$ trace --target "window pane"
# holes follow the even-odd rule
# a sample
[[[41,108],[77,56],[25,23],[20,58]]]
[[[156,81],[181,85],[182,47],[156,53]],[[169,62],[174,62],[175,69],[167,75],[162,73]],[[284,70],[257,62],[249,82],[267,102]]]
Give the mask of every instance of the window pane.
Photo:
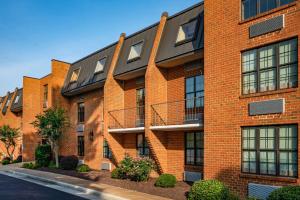
[[[297,149],[297,127],[295,126],[290,126],[286,127],[281,127],[279,131],[279,148],[282,149],[289,150],[293,150]]]
[[[243,172],[252,173],[256,173],[256,153],[251,151],[244,151],[243,154]]]
[[[262,92],[264,91],[275,90],[276,82],[276,72],[274,68],[274,70],[272,69],[273,70],[263,71],[260,73],[260,91]]]
[[[285,5],[295,1],[296,0],[280,0],[280,6],[283,5]]]
[[[253,51],[248,51],[242,54],[242,72],[247,72],[252,71],[256,69],[256,50],[251,50]]]
[[[142,134],[138,134],[137,139],[137,143],[138,147],[143,147],[144,142],[143,139],[143,135]]]
[[[106,60],[106,58],[104,58],[98,61],[97,62],[95,70],[94,74],[95,73],[102,72],[104,69],[105,64]]]
[[[272,67],[276,66],[275,65],[275,55],[274,46],[266,46],[268,47],[264,47],[259,50],[259,61],[260,69],[264,69]]]
[[[246,19],[256,15],[257,13],[257,0],[243,0],[242,5],[243,19]]]
[[[194,100],[194,93],[190,94],[187,94],[186,97],[187,101],[186,99],[186,108],[194,108],[195,107],[194,104],[195,100],[194,102],[195,98]]]
[[[298,77],[297,64],[292,64],[294,65],[288,65],[280,68],[280,87],[281,89],[286,88],[296,87],[298,82]]]
[[[195,91],[194,88],[194,77],[190,77],[192,78],[187,78],[186,81],[186,93],[194,92]]]
[[[196,137],[196,148],[203,148],[204,147],[203,132],[197,132],[195,133]]]
[[[131,45],[130,53],[128,59],[129,60],[131,60],[137,58],[141,56],[142,46],[143,48],[143,42],[139,42],[141,43],[136,44],[132,46]]]
[[[186,148],[194,148],[194,133],[187,133],[186,136]]]
[[[196,95],[196,101],[195,99],[196,103],[196,107],[203,107],[204,105],[204,97],[203,99],[204,95],[204,92],[197,92]]]
[[[243,75],[243,94],[255,93],[256,92],[257,82],[257,78],[256,73],[248,73]]]
[[[203,149],[197,149],[196,152],[196,165],[200,165],[203,164],[203,157],[204,157],[203,153]]]
[[[76,82],[78,80],[80,69],[75,69],[77,70],[74,70],[71,77],[70,82]]]
[[[203,91],[204,89],[204,77],[202,74],[201,76],[197,76],[195,77],[196,81],[196,91]]]
[[[260,0],[260,13],[262,13],[270,10],[276,8],[276,0]]]
[[[279,64],[282,65],[295,62],[297,61],[297,40],[288,40],[290,41],[281,42],[279,45]]]
[[[178,31],[177,40],[176,38],[176,43],[183,41],[188,40],[193,38],[195,33],[197,22],[197,20],[194,20],[186,24],[180,26]]]
[[[255,149],[255,130],[254,128],[250,129],[250,128],[248,129],[244,129],[243,132],[243,149]]]
[[[260,154],[260,173],[263,174],[276,174],[275,159],[275,153],[273,152],[265,152],[261,151]]]
[[[273,128],[260,128],[260,149],[274,149],[275,147],[275,129]]]
[[[187,149],[186,152],[186,164],[194,164],[194,149]]]

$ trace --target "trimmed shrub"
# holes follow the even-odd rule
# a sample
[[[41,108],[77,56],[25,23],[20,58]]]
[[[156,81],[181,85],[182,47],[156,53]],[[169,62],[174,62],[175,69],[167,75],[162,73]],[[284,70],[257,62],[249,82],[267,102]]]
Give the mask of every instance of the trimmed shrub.
[[[300,199],[300,186],[286,186],[288,187],[283,187],[275,190],[271,193],[267,199],[268,200],[293,200]]]
[[[168,188],[171,187],[175,187],[177,181],[175,176],[170,174],[162,174],[162,176],[161,174],[157,180],[156,179],[155,186],[158,187]]]
[[[60,167],[65,170],[75,170],[77,166],[79,161],[77,156],[73,155],[71,156],[65,156],[62,158],[61,159],[60,163]]]
[[[191,189],[188,196],[188,200],[201,200],[205,199],[216,200],[226,200],[230,198],[230,194],[229,190],[222,182],[215,180],[207,180],[203,181],[199,181],[195,182],[191,188]]]
[[[48,167],[49,164],[51,159],[51,146],[49,145],[40,145],[36,148],[35,152],[36,164],[42,167]]]
[[[2,165],[6,165],[10,164],[10,161],[8,160],[3,160],[2,163]]]
[[[82,164],[78,166],[76,170],[78,171],[76,172],[86,173],[84,172],[89,172],[90,170],[89,166],[85,164]]]
[[[39,168],[39,166],[30,162],[31,163],[24,163],[22,166],[22,168],[31,169],[35,169]]]
[[[112,178],[123,179],[130,179],[130,180],[139,182],[140,181],[144,181],[148,180],[151,170],[155,168],[154,161],[148,158],[140,158],[134,159],[128,156],[126,156],[120,163],[120,165],[114,170],[113,171],[111,175]]]
[[[138,182],[143,181],[147,181],[151,172],[152,169],[154,169],[154,164],[153,160],[152,160],[148,158],[138,158],[133,160],[133,166],[129,171],[127,175],[130,180]]]
[[[119,168],[115,168],[111,173],[111,178],[116,179],[124,179],[121,174],[121,172]]]

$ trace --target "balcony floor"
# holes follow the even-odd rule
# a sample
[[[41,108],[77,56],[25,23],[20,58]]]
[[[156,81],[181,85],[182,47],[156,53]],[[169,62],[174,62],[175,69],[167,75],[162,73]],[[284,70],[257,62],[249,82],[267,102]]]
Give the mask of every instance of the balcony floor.
[[[145,127],[136,127],[134,128],[124,128],[108,129],[109,134],[110,133],[138,133],[143,132],[145,131]]]
[[[194,130],[198,130],[202,128],[203,128],[203,124],[199,123],[193,123],[195,124],[190,124],[174,125],[170,125],[154,126],[150,126],[151,131],[152,130],[161,131],[185,131]]]

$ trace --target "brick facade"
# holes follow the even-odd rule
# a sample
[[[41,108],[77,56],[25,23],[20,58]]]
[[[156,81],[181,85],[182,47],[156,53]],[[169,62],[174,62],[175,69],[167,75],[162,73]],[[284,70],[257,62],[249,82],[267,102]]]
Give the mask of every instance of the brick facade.
[[[205,134],[205,157],[204,175],[205,179],[220,179],[230,186],[233,190],[241,194],[247,194],[247,183],[251,182],[258,183],[264,183],[278,185],[282,185],[299,183],[299,179],[295,179],[259,176],[247,176],[241,173],[241,127],[246,126],[251,126],[281,124],[299,124],[300,120],[299,109],[300,92],[298,88],[262,93],[258,93],[251,95],[241,95],[241,51],[298,36],[300,32],[300,27],[299,23],[300,15],[299,9],[300,5],[299,1],[289,6],[285,6],[248,21],[241,21],[240,12],[241,8],[240,1],[221,1],[209,0],[204,3],[205,9],[205,68],[205,126],[204,130]],[[285,113],[281,114],[273,114],[257,116],[248,116],[248,104],[251,102],[279,98],[286,98]],[[285,26],[282,30],[271,33],[250,39],[249,40],[248,26],[285,13]],[[298,81],[300,74],[298,69]],[[298,40],[298,50],[300,48]]]
[[[137,157],[137,133],[145,134],[151,157],[158,164],[159,173],[170,173],[175,175],[179,181],[184,179],[184,171],[200,172],[204,179],[220,179],[234,191],[242,196],[246,196],[248,183],[259,183],[275,185],[291,185],[300,183],[299,178],[287,178],[270,176],[252,175],[241,173],[242,151],[241,135],[242,127],[266,125],[291,124],[299,124],[300,118],[300,93],[298,88],[285,89],[247,95],[242,95],[241,70],[241,55],[243,51],[299,36],[300,28],[299,1],[275,9],[249,20],[241,21],[241,1],[206,0],[204,4],[204,36],[204,59],[201,54],[183,55],[172,58],[169,66],[157,64],[156,59],[163,35],[170,17],[165,13],[161,16],[156,32],[148,63],[145,67],[145,73],[123,80],[118,79],[114,75],[121,53],[127,38],[125,34],[121,34],[114,50],[104,85],[91,91],[82,91],[70,97],[62,96],[61,91],[71,64],[53,60],[51,74],[39,79],[24,77],[23,84],[23,110],[22,115],[16,116],[9,113],[5,117],[0,114],[0,124],[15,122],[22,127],[23,141],[23,160],[28,161],[34,159],[34,150],[40,141],[31,124],[35,116],[44,110],[43,101],[44,87],[48,84],[48,107],[59,105],[66,109],[70,118],[71,126],[62,137],[60,143],[60,155],[77,155],[78,141],[78,136],[84,136],[84,156],[80,158],[93,169],[101,169],[102,162],[111,162],[114,168],[127,154],[133,157]],[[173,119],[177,117],[183,120],[181,125],[185,125],[186,116],[185,83],[186,78],[204,74],[204,114],[204,125],[194,128],[179,127],[171,130],[161,129],[155,129],[153,120],[156,116],[154,106],[158,104],[165,104],[165,108],[160,114],[161,118]],[[185,165],[185,134],[194,131],[204,131],[204,166]],[[248,109],[249,103],[280,98],[285,98],[285,112],[281,114],[273,114],[254,116],[249,116]],[[284,29],[257,37],[249,39],[249,26],[281,14],[285,14],[285,24]],[[145,123],[143,127],[136,125],[137,89],[145,88]],[[119,121],[132,120],[131,126],[135,126],[131,131],[130,127],[112,127],[112,112],[121,112]],[[81,101],[85,104],[84,132],[78,132],[78,105]],[[111,160],[103,158],[103,139],[107,140],[113,155]],[[300,70],[298,70],[298,81],[300,76]],[[117,132],[112,130],[121,128]],[[300,160],[298,155],[298,164]]]

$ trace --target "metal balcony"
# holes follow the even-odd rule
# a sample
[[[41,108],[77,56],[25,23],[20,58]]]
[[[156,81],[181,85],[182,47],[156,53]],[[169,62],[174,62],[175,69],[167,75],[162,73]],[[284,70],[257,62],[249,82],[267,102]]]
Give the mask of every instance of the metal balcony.
[[[203,113],[204,109],[204,97],[197,97],[199,98],[188,99],[177,101],[155,104],[151,106],[152,114],[151,124],[150,129],[152,130],[169,131],[184,130],[182,131],[189,130],[195,130],[203,128],[203,121],[204,117]]]
[[[108,131],[111,133],[129,133],[144,132],[145,128],[144,129],[145,117],[145,107],[143,106],[139,106],[141,107],[136,107],[132,108],[124,109],[109,111],[109,122]]]

